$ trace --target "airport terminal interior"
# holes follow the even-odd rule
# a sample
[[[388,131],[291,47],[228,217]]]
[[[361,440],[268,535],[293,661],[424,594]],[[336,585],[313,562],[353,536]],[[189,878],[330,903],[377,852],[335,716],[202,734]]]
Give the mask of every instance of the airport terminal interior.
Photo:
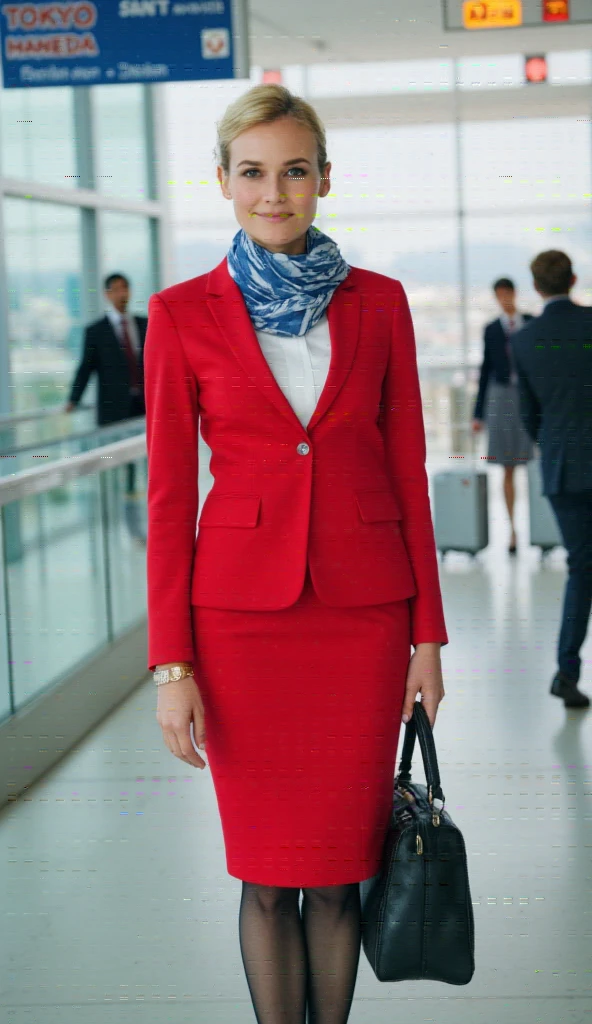
[[[476,553],[439,542],[439,568],[449,642],[442,652],[445,690],[434,733],[447,809],[464,836],[475,925],[475,974],[466,987],[430,981],[378,982],[362,952],[350,1022],[363,1024],[584,1024],[592,1018],[592,711],[566,707],[552,694],[567,558],[540,486],[540,454],[515,470],[517,552],[511,556],[502,468],[487,461],[487,434],[471,431],[483,347],[483,328],[499,314],[491,284],[503,276],[516,282],[518,309],[538,316],[543,308],[528,267],[536,253],[553,247],[569,254],[577,277],[573,299],[592,306],[592,5],[586,20],[468,31],[447,28],[446,16],[463,5],[432,0],[328,4],[253,1],[247,4],[250,78],[0,90],[0,840],[1,852],[0,1022],[16,1024],[246,1024],[255,1020],[241,961],[237,923],[240,881],[228,875],[211,773],[192,769],[168,752],[157,723],[155,685],[147,669],[146,563],[147,477],[145,419],[140,416],[102,427],[95,422],[96,382],[91,381],[77,410],[65,411],[87,324],[103,315],[103,278],[118,271],[131,280],[130,312],[146,316],[151,293],[204,272],[223,260],[235,230],[231,207],[219,194],[214,154],[216,123],[232,100],[262,81],[278,81],[313,103],[327,129],[332,191],[319,205],[317,225],[337,241],[348,262],[399,279],[407,292],[414,322],[427,444],[427,468],[433,511],[435,479],[442,471],[483,474],[487,487],[488,542]],[[200,442],[199,506],[212,488],[208,448]],[[581,689],[592,697],[592,633],[582,647]],[[423,777],[418,751],[413,776]],[[542,6],[524,1],[526,14]]]

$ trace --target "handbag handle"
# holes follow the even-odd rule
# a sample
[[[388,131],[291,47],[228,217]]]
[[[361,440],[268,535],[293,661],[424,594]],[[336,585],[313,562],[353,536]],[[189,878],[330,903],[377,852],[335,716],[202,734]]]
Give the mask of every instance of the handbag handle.
[[[403,784],[411,781],[411,764],[417,735],[421,750],[430,801],[438,799],[444,803],[444,795],[441,788],[438,763],[432,729],[425,709],[420,701],[415,701],[412,716],[406,726],[403,748],[396,782]]]

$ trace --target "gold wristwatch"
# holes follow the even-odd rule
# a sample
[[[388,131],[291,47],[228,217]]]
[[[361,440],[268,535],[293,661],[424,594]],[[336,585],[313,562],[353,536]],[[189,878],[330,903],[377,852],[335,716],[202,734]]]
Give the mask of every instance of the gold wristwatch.
[[[156,670],[153,675],[156,685],[162,685],[172,681],[180,680],[186,677],[194,675],[193,666],[189,663],[179,663],[166,668]]]

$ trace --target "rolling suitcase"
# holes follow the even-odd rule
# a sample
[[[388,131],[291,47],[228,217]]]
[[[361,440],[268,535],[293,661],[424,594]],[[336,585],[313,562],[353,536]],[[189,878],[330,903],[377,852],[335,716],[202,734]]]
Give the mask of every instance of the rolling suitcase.
[[[460,467],[435,473],[432,480],[433,484],[434,529],[437,549],[444,555],[448,550],[463,551],[475,555],[489,544],[488,519],[488,499],[487,474],[474,469]]]
[[[542,493],[542,484],[540,468],[540,455],[529,461],[527,466],[528,486],[529,529],[530,544],[541,548],[543,553],[563,544],[557,523],[550,502]]]

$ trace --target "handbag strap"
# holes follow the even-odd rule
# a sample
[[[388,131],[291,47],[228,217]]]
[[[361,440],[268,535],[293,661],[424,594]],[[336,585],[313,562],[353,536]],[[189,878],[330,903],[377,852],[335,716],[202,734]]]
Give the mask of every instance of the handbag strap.
[[[411,781],[411,765],[417,735],[422,755],[428,789],[433,799],[445,800],[441,787],[439,770],[435,745],[431,726],[425,709],[420,701],[416,701],[413,708],[413,714],[410,721],[406,724],[404,742],[397,780],[403,784]]]

